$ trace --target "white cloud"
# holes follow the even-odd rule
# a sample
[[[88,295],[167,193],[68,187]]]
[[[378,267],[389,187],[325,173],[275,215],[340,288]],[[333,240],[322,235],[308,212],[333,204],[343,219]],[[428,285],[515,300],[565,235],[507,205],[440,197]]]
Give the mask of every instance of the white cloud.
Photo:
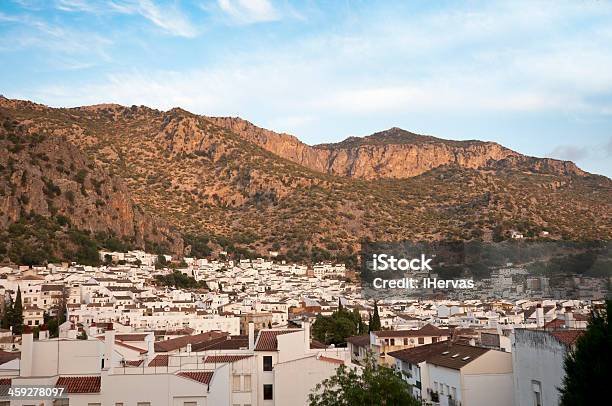
[[[268,0],[217,0],[217,4],[222,11],[231,17],[232,20],[238,23],[246,24],[275,21],[280,19],[280,14]]]
[[[198,32],[187,16],[181,11],[178,5],[168,6],[158,5],[154,0],[108,0],[107,2],[99,3],[90,2],[85,0],[56,0],[56,9],[68,12],[82,12],[103,14],[106,13],[115,13],[139,15],[167,33],[171,35],[191,38],[197,36]]]

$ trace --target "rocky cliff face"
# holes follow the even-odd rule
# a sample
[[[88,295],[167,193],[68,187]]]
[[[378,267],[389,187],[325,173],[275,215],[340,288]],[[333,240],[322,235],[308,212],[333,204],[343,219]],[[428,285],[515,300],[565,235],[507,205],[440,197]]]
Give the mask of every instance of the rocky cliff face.
[[[291,136],[261,129],[241,119],[202,117],[177,108],[166,112],[139,106],[102,105],[67,109],[51,108],[29,102],[0,99],[0,112],[5,115],[2,145],[0,195],[0,257],[25,233],[33,238],[42,235],[62,252],[63,242],[68,249],[84,240],[75,230],[89,231],[90,238],[103,232],[134,243],[171,244],[178,253],[182,243],[165,223],[177,229],[190,244],[211,240],[215,248],[245,256],[261,255],[276,249],[289,261],[354,260],[362,239],[388,241],[409,240],[504,239],[515,229],[534,239],[545,228],[553,238],[584,239],[609,239],[612,234],[611,205],[612,182],[606,177],[586,174],[567,162],[526,157],[494,143],[475,141],[449,141],[393,129],[365,137],[354,137],[337,144],[308,146]],[[29,242],[21,252],[32,251]],[[26,128],[27,134],[14,133]]]
[[[231,131],[273,153],[314,170],[333,175],[365,179],[392,178],[399,179],[417,176],[435,168],[447,165],[473,169],[485,168],[490,166],[521,167],[526,170],[549,171],[560,174],[585,175],[574,163],[552,159],[527,157],[493,142],[471,141],[453,141],[415,134],[398,128],[393,128],[365,137],[351,137],[339,143],[310,146],[300,142],[294,135],[282,134],[260,128],[245,120],[229,117],[206,117],[212,122]]]
[[[56,236],[49,236],[49,241],[37,241],[62,260],[62,249],[54,243],[59,242],[72,231],[84,232],[94,240],[98,237],[106,239],[114,239],[134,248],[155,245],[163,246],[171,253],[182,254],[182,238],[165,223],[155,219],[134,204],[124,183],[120,178],[111,175],[89,158],[78,148],[63,137],[54,137],[38,133],[28,122],[16,122],[0,111],[0,173],[0,231],[9,229],[12,224],[30,224],[34,229],[38,226],[32,222],[48,219],[56,223],[50,228]]]

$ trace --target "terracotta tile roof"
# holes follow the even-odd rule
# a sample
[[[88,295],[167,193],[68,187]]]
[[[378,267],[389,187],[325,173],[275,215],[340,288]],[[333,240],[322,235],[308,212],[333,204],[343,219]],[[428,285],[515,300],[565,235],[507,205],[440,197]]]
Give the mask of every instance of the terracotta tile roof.
[[[169,355],[163,354],[159,354],[161,355],[158,355],[149,362],[148,366],[151,367],[168,366]]]
[[[122,341],[144,341],[145,337],[149,334],[137,333],[133,333],[129,334],[116,334],[115,338]]]
[[[18,358],[20,358],[20,352],[10,352],[0,351],[0,365]]]
[[[215,339],[202,343],[192,345],[192,350],[195,351],[218,350],[233,350],[244,349],[248,348],[248,337],[244,338],[243,336],[228,336]]]
[[[430,356],[436,353],[445,351],[440,348],[448,348],[448,343],[444,341],[428,344],[396,351],[389,352],[386,354],[393,357],[409,363],[416,365],[426,360]]]
[[[181,372],[176,375],[181,376],[199,382],[203,384],[209,384],[212,378],[213,374],[213,372],[207,372],[192,371],[188,372]]]
[[[323,349],[327,348],[325,344],[320,342],[317,340],[313,339],[310,343],[310,348],[313,349]]]
[[[142,354],[149,352],[145,349],[144,349],[127,344],[123,342],[119,341],[116,340],[115,343],[120,346],[124,347]]]
[[[129,361],[125,361],[125,365],[128,366],[130,366],[137,367],[142,365],[144,361],[142,360],[131,360]]]
[[[225,332],[215,331],[211,331],[204,333],[190,336],[186,336],[174,338],[169,340],[162,341],[154,343],[154,347],[156,352],[167,352],[179,349],[187,346],[188,343],[193,345],[228,336],[229,334]]]
[[[277,336],[295,332],[301,330],[293,329],[288,329],[284,330],[264,330],[260,331],[255,347],[255,351],[278,351],[278,345]]]
[[[100,393],[101,379],[99,376],[60,376],[57,381],[56,387],[64,387],[67,393]]]
[[[41,288],[41,292],[44,292],[63,291],[63,285],[42,285]]]
[[[562,343],[569,346],[573,345],[580,336],[584,334],[584,330],[557,330],[549,333]]]
[[[362,335],[358,336],[351,336],[346,338],[347,342],[359,347],[365,347],[369,346],[370,342],[370,338],[369,335]]]
[[[565,320],[557,318],[555,319],[550,321],[544,324],[544,329],[557,329],[561,328],[565,326]]]
[[[12,379],[10,378],[0,378],[0,397],[4,397],[8,396],[9,389],[12,384]]]
[[[321,355],[318,359],[321,361],[323,361],[340,365],[345,363],[343,361],[338,359],[322,356]]]
[[[208,356],[204,358],[204,362],[207,363],[222,363],[233,362],[252,357],[252,355],[217,355],[215,356]]]
[[[376,331],[375,333],[378,337],[382,338],[393,337],[404,337],[427,336],[448,336],[449,334],[448,330],[443,330],[436,327],[430,324],[428,324],[417,330],[386,330]]]
[[[446,345],[438,348],[437,350],[426,358],[426,362],[436,365],[452,369],[458,370],[482,355],[491,350],[492,349],[460,344],[452,344],[449,346],[447,342]]]

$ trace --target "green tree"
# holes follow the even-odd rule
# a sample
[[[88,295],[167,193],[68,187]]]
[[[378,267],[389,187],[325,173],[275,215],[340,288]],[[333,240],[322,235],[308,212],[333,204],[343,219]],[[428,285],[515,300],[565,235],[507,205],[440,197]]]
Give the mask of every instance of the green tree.
[[[562,406],[609,404],[609,397],[606,392],[594,388],[605,388],[609,384],[612,373],[612,300],[607,300],[605,310],[596,310],[591,312],[591,319],[586,331],[576,342],[574,350],[567,353],[564,362],[565,375],[563,385],[560,389]]]
[[[359,369],[342,365],[337,368],[335,375],[316,385],[309,395],[309,406],[358,406],[373,405],[416,406],[421,404],[412,396],[411,387],[403,378],[402,374],[386,367],[378,365],[371,355],[365,361],[363,369]]]
[[[5,304],[4,309],[1,325],[2,329],[8,329],[12,326],[13,318],[14,306],[12,298],[9,294],[8,299]]]
[[[371,317],[369,325],[369,332],[382,330],[381,329],[381,323],[379,314],[378,309],[377,302],[375,302],[374,305],[374,309],[373,314]]]
[[[20,287],[18,287],[14,306],[12,314],[12,318],[13,334],[21,334],[23,330],[23,324],[24,320],[23,313],[23,307],[21,294]]]
[[[349,312],[343,308],[340,308],[330,316],[326,316],[318,315],[313,325],[313,337],[319,341],[328,345],[332,344],[337,345],[345,345],[347,337],[358,334],[359,321],[353,312]]]

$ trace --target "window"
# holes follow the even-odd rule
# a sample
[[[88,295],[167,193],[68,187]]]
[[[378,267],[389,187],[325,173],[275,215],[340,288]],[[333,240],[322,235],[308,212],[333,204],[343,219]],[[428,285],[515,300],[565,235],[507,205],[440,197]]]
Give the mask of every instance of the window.
[[[263,359],[263,370],[266,371],[272,371],[272,356],[264,356]]]
[[[390,341],[390,345],[394,346],[395,344],[395,339],[392,338]]]
[[[115,403],[115,406],[123,406],[125,405],[121,402],[117,402],[119,403]]]
[[[190,402],[185,402],[184,401],[183,406],[197,406],[197,402],[193,401],[188,401]]]
[[[251,375],[244,375],[244,391],[250,392],[251,390]]]
[[[408,345],[408,343],[409,343],[407,338],[405,338],[403,339],[404,345]]]
[[[438,341],[438,337],[432,337],[432,343],[436,343]]]
[[[0,406],[10,406],[10,401],[0,401]]]
[[[240,391],[240,375],[233,375],[232,378],[232,390],[235,392]]]
[[[53,402],[53,406],[69,406],[69,399],[57,399]]]
[[[451,387],[451,395],[453,399],[457,399],[456,394],[456,389],[455,387]]]
[[[137,406],[151,406],[151,403],[149,402],[139,402],[138,401]]]
[[[263,387],[263,399],[266,400],[272,400],[273,398],[273,385],[271,384],[264,384]]]
[[[541,406],[543,405],[542,400],[541,382],[534,380],[532,381],[533,401],[534,406]]]
[[[424,344],[424,337],[419,337],[418,339],[418,343],[420,344]]]

